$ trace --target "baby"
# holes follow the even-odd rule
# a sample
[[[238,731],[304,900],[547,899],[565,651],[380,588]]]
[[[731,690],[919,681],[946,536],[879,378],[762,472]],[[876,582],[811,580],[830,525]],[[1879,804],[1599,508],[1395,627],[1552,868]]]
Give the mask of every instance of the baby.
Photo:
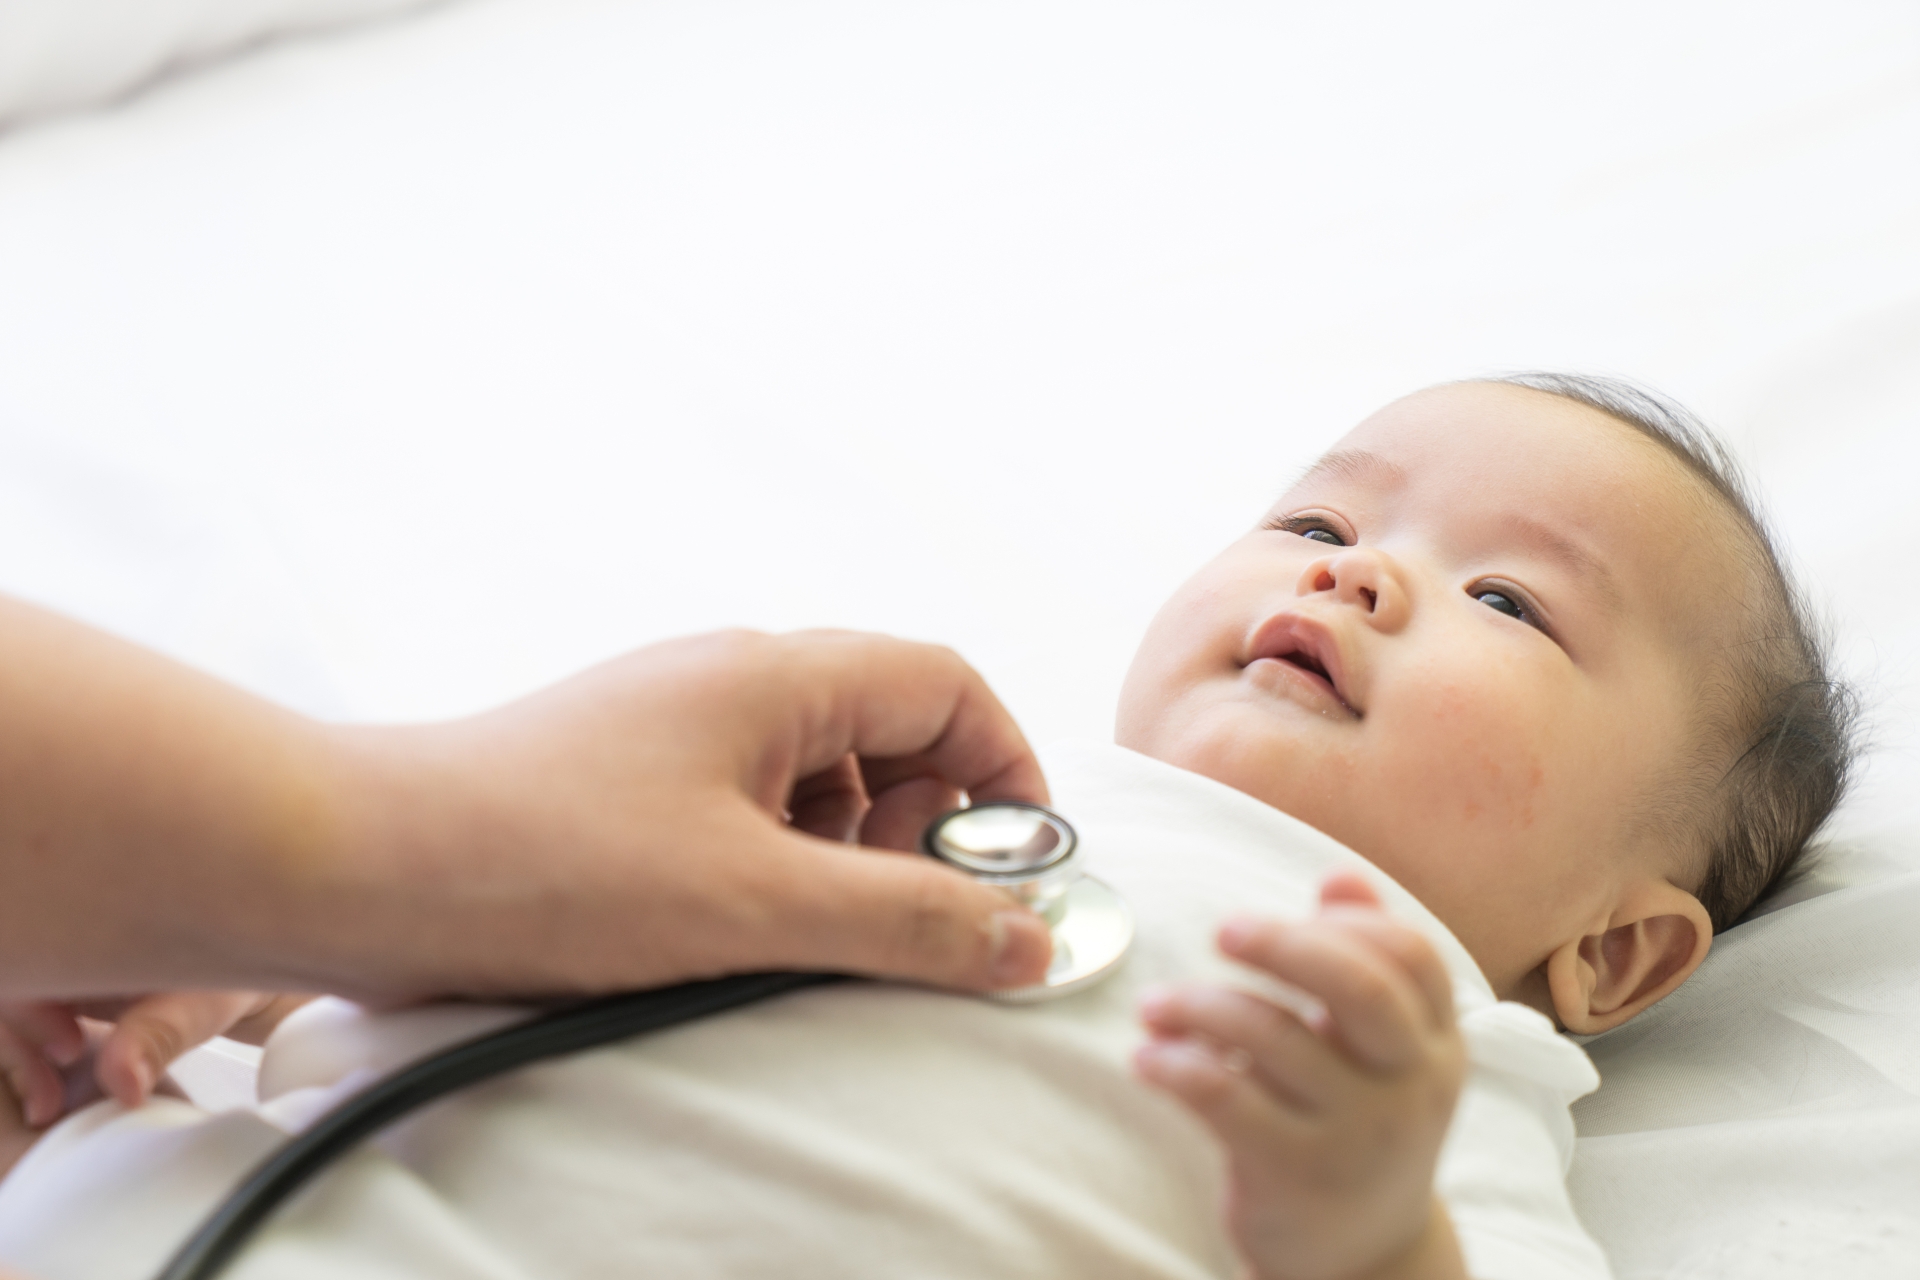
[[[1499,997],[1534,1006],[1571,1033],[1592,1034],[1617,1026],[1671,992],[1702,963],[1715,930],[1728,927],[1789,870],[1840,797],[1848,768],[1848,706],[1768,536],[1726,458],[1684,413],[1622,383],[1538,375],[1436,388],[1391,405],[1354,430],[1285,494],[1263,523],[1186,583],[1154,621],[1122,691],[1117,738],[1123,745],[1228,783],[1342,840],[1411,891],[1464,943]],[[1293,1150],[1276,1136],[1332,1061],[1323,1041],[1302,1041],[1282,1013],[1248,996],[1203,987],[1160,995],[1144,1011],[1157,1042],[1141,1053],[1142,1072],[1202,1112],[1231,1153],[1241,1246],[1272,1275],[1302,1228],[1286,1214]],[[1324,956],[1291,955],[1287,978],[1317,962],[1368,988],[1407,1093],[1444,1092],[1448,1057],[1431,1033],[1441,1012],[1405,978],[1326,943]],[[1286,934],[1238,924],[1222,934],[1227,951],[1271,970]],[[1413,1256],[1445,1255],[1437,1214]],[[1413,1209],[1378,1217],[1410,1236]],[[1238,1050],[1251,1072],[1201,1045]],[[1366,1051],[1347,1033],[1349,1068]]]
[[[1564,1206],[1565,1107],[1592,1071],[1552,1026],[1586,1035],[1617,1026],[1671,992],[1701,963],[1712,940],[1787,872],[1839,798],[1847,772],[1848,702],[1730,465],[1685,414],[1621,383],[1541,375],[1437,387],[1393,404],[1354,429],[1287,492],[1264,521],[1181,587],[1152,624],[1121,692],[1117,743],[1152,760],[1097,762],[1070,813],[1143,913],[1135,976],[1181,979],[1135,992],[1150,1040],[1132,1056],[1138,1076],[1183,1102],[1226,1149],[1227,1236],[1250,1274],[1278,1279],[1604,1273]],[[1257,992],[1211,978],[1152,939],[1178,887],[1135,868],[1177,856],[1152,823],[1165,810],[1233,816],[1219,843],[1280,851],[1324,877],[1317,911],[1305,920],[1229,919],[1217,934],[1226,955],[1283,985]],[[1041,1077],[1056,1060],[1079,1073],[1073,1105],[1147,1129],[1167,1123],[1086,1068],[1111,1041],[1092,992],[1036,1022],[975,1001],[944,1000],[926,1032],[987,1048],[970,1068],[981,1091],[1006,1059]],[[936,1006],[917,993],[875,988],[824,993],[731,1029],[696,1028],[675,1045],[735,1036],[662,1097],[686,1100],[724,1074],[715,1064],[778,1055],[773,1074],[808,1081],[806,1039],[772,1032],[860,1001],[897,1036]],[[262,1010],[256,997],[162,997],[126,1013],[100,1055],[100,1078],[123,1102],[139,1099],[178,1047]],[[52,1063],[79,1055],[78,1024],[59,1008],[14,1009],[0,1058],[16,1098],[0,1139],[21,1151],[61,1106]],[[1462,1126],[1498,1127],[1531,1106],[1546,1138],[1513,1137],[1509,1149],[1546,1152],[1521,1172],[1461,1173]],[[1126,1257],[1137,1274],[1218,1274],[1224,1262],[1205,1239],[1173,1249],[1180,1223]],[[1190,1183],[1215,1198],[1222,1188],[1176,1170],[1132,1211],[1099,1225],[1122,1235]],[[1527,1182],[1552,1181],[1536,1253],[1499,1238],[1527,1207]],[[324,1052],[324,1015],[288,1042],[287,1061]],[[1083,1153],[1063,1177],[1127,1179]],[[711,1274],[748,1274],[719,1260],[735,1241],[703,1243]],[[1209,778],[1271,808],[1244,813]],[[1098,1209],[1076,1200],[1055,1214],[1094,1222]],[[874,1148],[831,1166],[842,1174],[881,1157]],[[914,1201],[889,1211],[894,1225],[930,1210]],[[870,1088],[850,1105],[883,1111],[887,1099]],[[699,1142],[730,1142],[708,1115]],[[1170,1128],[1156,1151],[1185,1151]],[[903,1136],[923,1116],[888,1118]],[[334,1013],[335,1042],[357,1034]],[[1128,839],[1153,847],[1128,864]],[[1053,1274],[1094,1267],[1056,1259]]]

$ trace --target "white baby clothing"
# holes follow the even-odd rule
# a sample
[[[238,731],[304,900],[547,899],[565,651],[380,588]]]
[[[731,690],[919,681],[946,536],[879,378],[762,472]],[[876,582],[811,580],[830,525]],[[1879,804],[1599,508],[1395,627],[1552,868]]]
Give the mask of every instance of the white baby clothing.
[[[840,983],[523,1071],[434,1105],[346,1160],[288,1206],[229,1271],[234,1280],[405,1276],[473,1280],[601,1280],[616,1276],[712,1277],[716,1280],[1058,1280],[1063,1277],[1219,1280],[1235,1272],[1222,1224],[1223,1161],[1209,1133],[1175,1102],[1133,1079],[1128,1058],[1141,1039],[1134,1001],[1149,982],[1248,978],[1216,953],[1212,935],[1229,914],[1309,915],[1326,874],[1343,867],[1368,874],[1392,912],[1431,937],[1449,967],[1472,1066],[1438,1172],[1472,1274],[1483,1280],[1597,1280],[1608,1265],[1573,1213],[1564,1180],[1574,1138],[1568,1105],[1598,1085],[1588,1058],[1535,1011],[1498,1001],[1458,941],[1402,889],[1331,838],[1229,787],[1113,746],[1068,744],[1045,757],[1056,805],[1079,830],[1089,871],[1121,891],[1137,915],[1136,949],[1113,980],[1049,1005],[1013,1006],[894,984]],[[403,1062],[525,1015],[513,1009],[450,1005],[380,1015],[324,1000],[294,1014],[267,1045],[257,1107],[214,1115],[165,1099],[132,1113],[101,1103],[55,1127],[0,1186],[0,1261],[40,1280],[145,1280],[261,1155],[328,1105]]]

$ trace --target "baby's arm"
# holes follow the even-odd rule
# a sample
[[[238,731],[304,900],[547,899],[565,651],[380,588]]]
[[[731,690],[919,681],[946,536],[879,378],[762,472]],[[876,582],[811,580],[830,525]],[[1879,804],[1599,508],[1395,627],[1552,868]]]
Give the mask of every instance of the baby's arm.
[[[1153,1039],[1138,1052],[1135,1066],[1144,1079],[1180,1097],[1226,1144],[1230,1171],[1229,1228],[1257,1280],[1453,1280],[1467,1275],[1450,1219],[1433,1191],[1435,1166],[1465,1074],[1465,1049],[1454,1019],[1448,973],[1423,936],[1387,917],[1370,888],[1356,876],[1336,876],[1322,888],[1320,913],[1306,924],[1242,921],[1224,927],[1219,944],[1228,955],[1297,988],[1324,1005],[1325,1013],[1309,1022],[1291,1010],[1248,992],[1202,985],[1160,989],[1142,999],[1142,1015]]]

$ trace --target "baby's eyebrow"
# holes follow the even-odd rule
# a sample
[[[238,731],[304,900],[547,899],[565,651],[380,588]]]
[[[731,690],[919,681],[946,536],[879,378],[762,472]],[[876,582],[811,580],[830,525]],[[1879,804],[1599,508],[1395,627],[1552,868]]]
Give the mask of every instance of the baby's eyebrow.
[[[1290,489],[1322,476],[1355,480],[1370,476],[1377,477],[1395,486],[1406,480],[1407,473],[1404,468],[1379,454],[1364,450],[1335,450],[1324,455],[1297,478]]]
[[[1607,564],[1586,546],[1546,523],[1522,514],[1511,514],[1503,522],[1517,539],[1545,559],[1555,562],[1575,577],[1592,585],[1610,606],[1618,607],[1622,600],[1618,584]]]

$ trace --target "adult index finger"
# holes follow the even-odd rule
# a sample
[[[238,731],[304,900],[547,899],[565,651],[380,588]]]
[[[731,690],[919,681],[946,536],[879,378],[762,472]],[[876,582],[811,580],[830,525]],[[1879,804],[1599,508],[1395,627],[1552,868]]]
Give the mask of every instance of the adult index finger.
[[[814,631],[767,638],[772,647],[763,659],[777,664],[781,677],[774,685],[783,704],[767,708],[787,716],[797,776],[813,773],[848,752],[864,759],[914,759],[915,766],[977,799],[1005,799],[1044,803],[1049,799],[1040,766],[1023,733],[978,672],[948,648],[865,633]]]

